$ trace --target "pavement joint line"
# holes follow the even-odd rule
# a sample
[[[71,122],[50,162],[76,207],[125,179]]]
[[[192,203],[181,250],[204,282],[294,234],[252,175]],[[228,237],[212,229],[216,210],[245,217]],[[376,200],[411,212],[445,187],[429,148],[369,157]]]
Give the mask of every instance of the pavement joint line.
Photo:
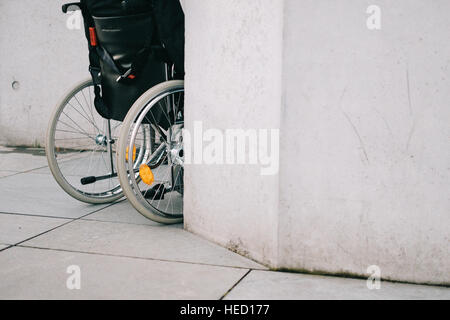
[[[339,278],[347,280],[355,280],[366,281],[368,277],[362,276],[351,276],[345,275],[345,276],[337,274],[329,273],[308,272],[304,271],[290,271],[273,269],[267,268],[269,269],[253,269],[256,271],[268,272],[288,274],[297,275],[312,276],[316,277],[329,278],[339,279]],[[387,283],[408,285],[425,286],[429,287],[442,288],[446,288],[450,289],[450,285],[444,284],[417,283],[404,281],[394,280],[382,278],[381,277],[380,281]]]
[[[9,178],[13,176],[20,175],[18,174],[32,173],[32,171],[43,169],[48,167],[48,165],[40,167],[39,167],[23,171],[19,171],[14,173],[13,174],[2,177],[0,177],[0,179]]]
[[[14,246],[15,245],[3,244],[7,247],[0,249],[0,253],[1,252],[10,248]]]
[[[250,273],[253,269],[249,269],[234,285],[218,300],[222,300],[238,285],[239,285],[242,280],[246,277],[247,277],[248,273],[249,275]]]
[[[14,176],[21,173],[22,172],[11,172],[11,173],[4,176],[1,176],[0,179],[8,178],[9,177]]]
[[[50,216],[38,214],[30,214],[22,213],[6,212],[0,211],[0,215],[14,215],[23,216],[36,217],[47,218],[60,219],[64,219],[71,220],[76,218],[63,217],[57,216]]]
[[[177,263],[193,265],[198,265],[214,267],[225,268],[239,269],[248,270],[250,267],[244,267],[227,265],[213,264],[198,262],[194,262],[177,260],[163,259],[147,257],[141,257],[131,256],[116,254],[111,254],[95,252],[89,252],[76,250],[48,248],[35,246],[25,245],[13,245],[21,248],[26,248],[40,250],[44,250],[61,252],[76,253],[91,255],[94,255],[110,257],[126,258],[133,259],[151,261],[155,261],[173,263]],[[264,270],[262,269],[257,269],[253,268],[252,270]]]
[[[9,177],[20,174],[29,173],[33,173],[33,171],[41,170],[42,169],[49,168],[50,170],[48,163],[47,165],[30,169],[23,171],[19,171],[12,175],[6,176]],[[71,158],[67,159],[63,159],[61,162],[63,163],[68,161],[75,160],[74,159],[69,159]],[[48,174],[52,175],[51,170],[50,171],[50,172],[44,174]],[[38,156],[45,157],[46,157],[46,155],[40,155]],[[39,174],[43,174],[41,173],[36,173]],[[7,178],[5,177],[0,177],[3,178]],[[44,148],[43,148],[44,150],[46,149]],[[18,151],[17,153],[19,153]]]
[[[4,172],[8,176],[19,173],[22,171],[12,170],[7,170],[1,169],[0,172]],[[2,176],[2,178],[5,177],[7,176]]]
[[[74,222],[75,221],[81,220],[82,218],[101,210],[105,208],[102,208],[86,214],[80,217],[71,219],[68,221],[60,225],[50,229],[38,234],[19,242],[11,246],[18,246],[23,243],[27,241],[31,240],[40,236],[48,233],[64,226]],[[109,204],[109,205],[105,207],[108,207],[114,204]]]

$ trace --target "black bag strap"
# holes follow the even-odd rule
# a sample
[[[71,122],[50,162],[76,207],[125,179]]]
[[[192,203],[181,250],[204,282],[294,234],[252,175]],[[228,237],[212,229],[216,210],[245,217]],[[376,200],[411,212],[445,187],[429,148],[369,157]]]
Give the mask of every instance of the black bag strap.
[[[99,55],[100,60],[107,64],[115,73],[120,74],[121,74],[121,72],[111,56],[102,46],[98,45],[95,47],[98,57]]]

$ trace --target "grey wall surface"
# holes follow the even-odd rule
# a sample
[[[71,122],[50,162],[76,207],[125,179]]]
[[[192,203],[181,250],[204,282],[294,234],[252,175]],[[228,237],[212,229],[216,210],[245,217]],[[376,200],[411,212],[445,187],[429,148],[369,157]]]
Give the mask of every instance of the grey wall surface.
[[[450,167],[450,44],[446,40],[450,34],[449,1],[423,1],[419,0],[377,1],[382,13],[381,31],[371,31],[366,28],[364,13],[371,1],[337,1],[287,0],[285,10],[284,69],[283,75],[284,103],[282,114],[281,171],[280,176],[279,267],[345,273],[364,274],[369,265],[378,265],[386,278],[416,282],[450,282]]]
[[[281,128],[280,173],[276,176],[262,178],[253,166],[189,166],[186,171],[186,225],[188,229],[276,268],[367,276],[367,268],[372,265],[380,266],[382,278],[423,283],[450,283],[450,265],[449,245],[450,205],[450,147],[450,79],[449,75],[450,49],[447,39],[450,32],[449,1],[377,1],[382,13],[381,30],[369,30],[366,25],[368,1],[352,0],[346,1],[306,0],[250,1],[193,1],[188,4],[188,30],[187,47],[187,119],[189,128],[194,120],[203,120],[206,127],[220,128]]]
[[[82,30],[69,30],[66,26],[67,16],[60,11],[62,2],[53,0],[34,1],[30,0],[1,0],[0,5],[0,76],[0,144],[19,145],[43,145],[45,134],[51,111],[59,100],[71,86],[89,76],[88,68],[87,45]],[[19,89],[13,89],[12,84],[16,80]]]

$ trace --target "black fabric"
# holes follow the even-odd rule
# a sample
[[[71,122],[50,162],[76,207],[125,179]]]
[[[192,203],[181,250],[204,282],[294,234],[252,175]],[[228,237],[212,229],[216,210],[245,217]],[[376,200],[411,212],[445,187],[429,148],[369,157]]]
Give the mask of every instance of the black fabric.
[[[95,27],[98,43],[98,47],[93,47],[89,44],[89,57],[93,78],[97,80],[95,105],[99,114],[106,118],[122,121],[134,102],[148,89],[165,80],[165,67],[163,62],[175,63],[176,77],[181,80],[184,76],[184,15],[178,0],[82,0],[83,11],[86,27],[86,36],[89,41],[89,27]],[[134,79],[129,79],[123,76],[127,71],[135,75]],[[99,69],[102,76],[96,77]]]
[[[132,104],[148,89],[165,80],[165,67],[163,63],[149,55],[145,64],[141,68],[135,79],[117,82],[118,77],[119,77],[131,68],[140,50],[144,48],[146,39],[151,39],[154,32],[153,25],[153,19],[151,13],[141,13],[143,14],[112,17],[94,17],[94,21],[96,29],[98,41],[105,51],[110,55],[120,72],[105,59],[100,60],[102,72],[102,95],[104,102],[111,109],[110,118],[117,120],[123,120]]]
[[[86,0],[88,8],[92,15],[99,17],[111,17],[116,16],[131,15],[151,11],[152,7],[152,4],[150,0]]]
[[[185,33],[185,17],[181,6],[179,0],[151,0],[154,12],[155,22],[156,22],[158,34],[161,41],[164,45],[171,59],[175,64],[175,68],[179,79],[183,79],[185,71],[184,66],[184,55]]]
[[[184,77],[184,61],[185,17],[179,0],[83,0],[86,4],[87,8],[92,16],[101,17],[108,17],[139,14],[146,12],[152,12],[157,33],[160,40],[164,45],[170,58],[175,65],[179,77]]]

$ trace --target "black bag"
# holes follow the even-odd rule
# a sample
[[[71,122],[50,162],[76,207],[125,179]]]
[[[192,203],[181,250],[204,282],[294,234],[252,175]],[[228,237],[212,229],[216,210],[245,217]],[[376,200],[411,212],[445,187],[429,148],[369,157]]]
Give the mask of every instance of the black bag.
[[[104,118],[122,121],[134,102],[148,89],[166,80],[165,71],[166,73],[165,62],[171,63],[167,54],[161,44],[154,15],[153,4],[151,0],[82,0],[81,4],[85,25],[86,36],[89,43],[90,70],[95,86],[95,106],[99,114]]]

